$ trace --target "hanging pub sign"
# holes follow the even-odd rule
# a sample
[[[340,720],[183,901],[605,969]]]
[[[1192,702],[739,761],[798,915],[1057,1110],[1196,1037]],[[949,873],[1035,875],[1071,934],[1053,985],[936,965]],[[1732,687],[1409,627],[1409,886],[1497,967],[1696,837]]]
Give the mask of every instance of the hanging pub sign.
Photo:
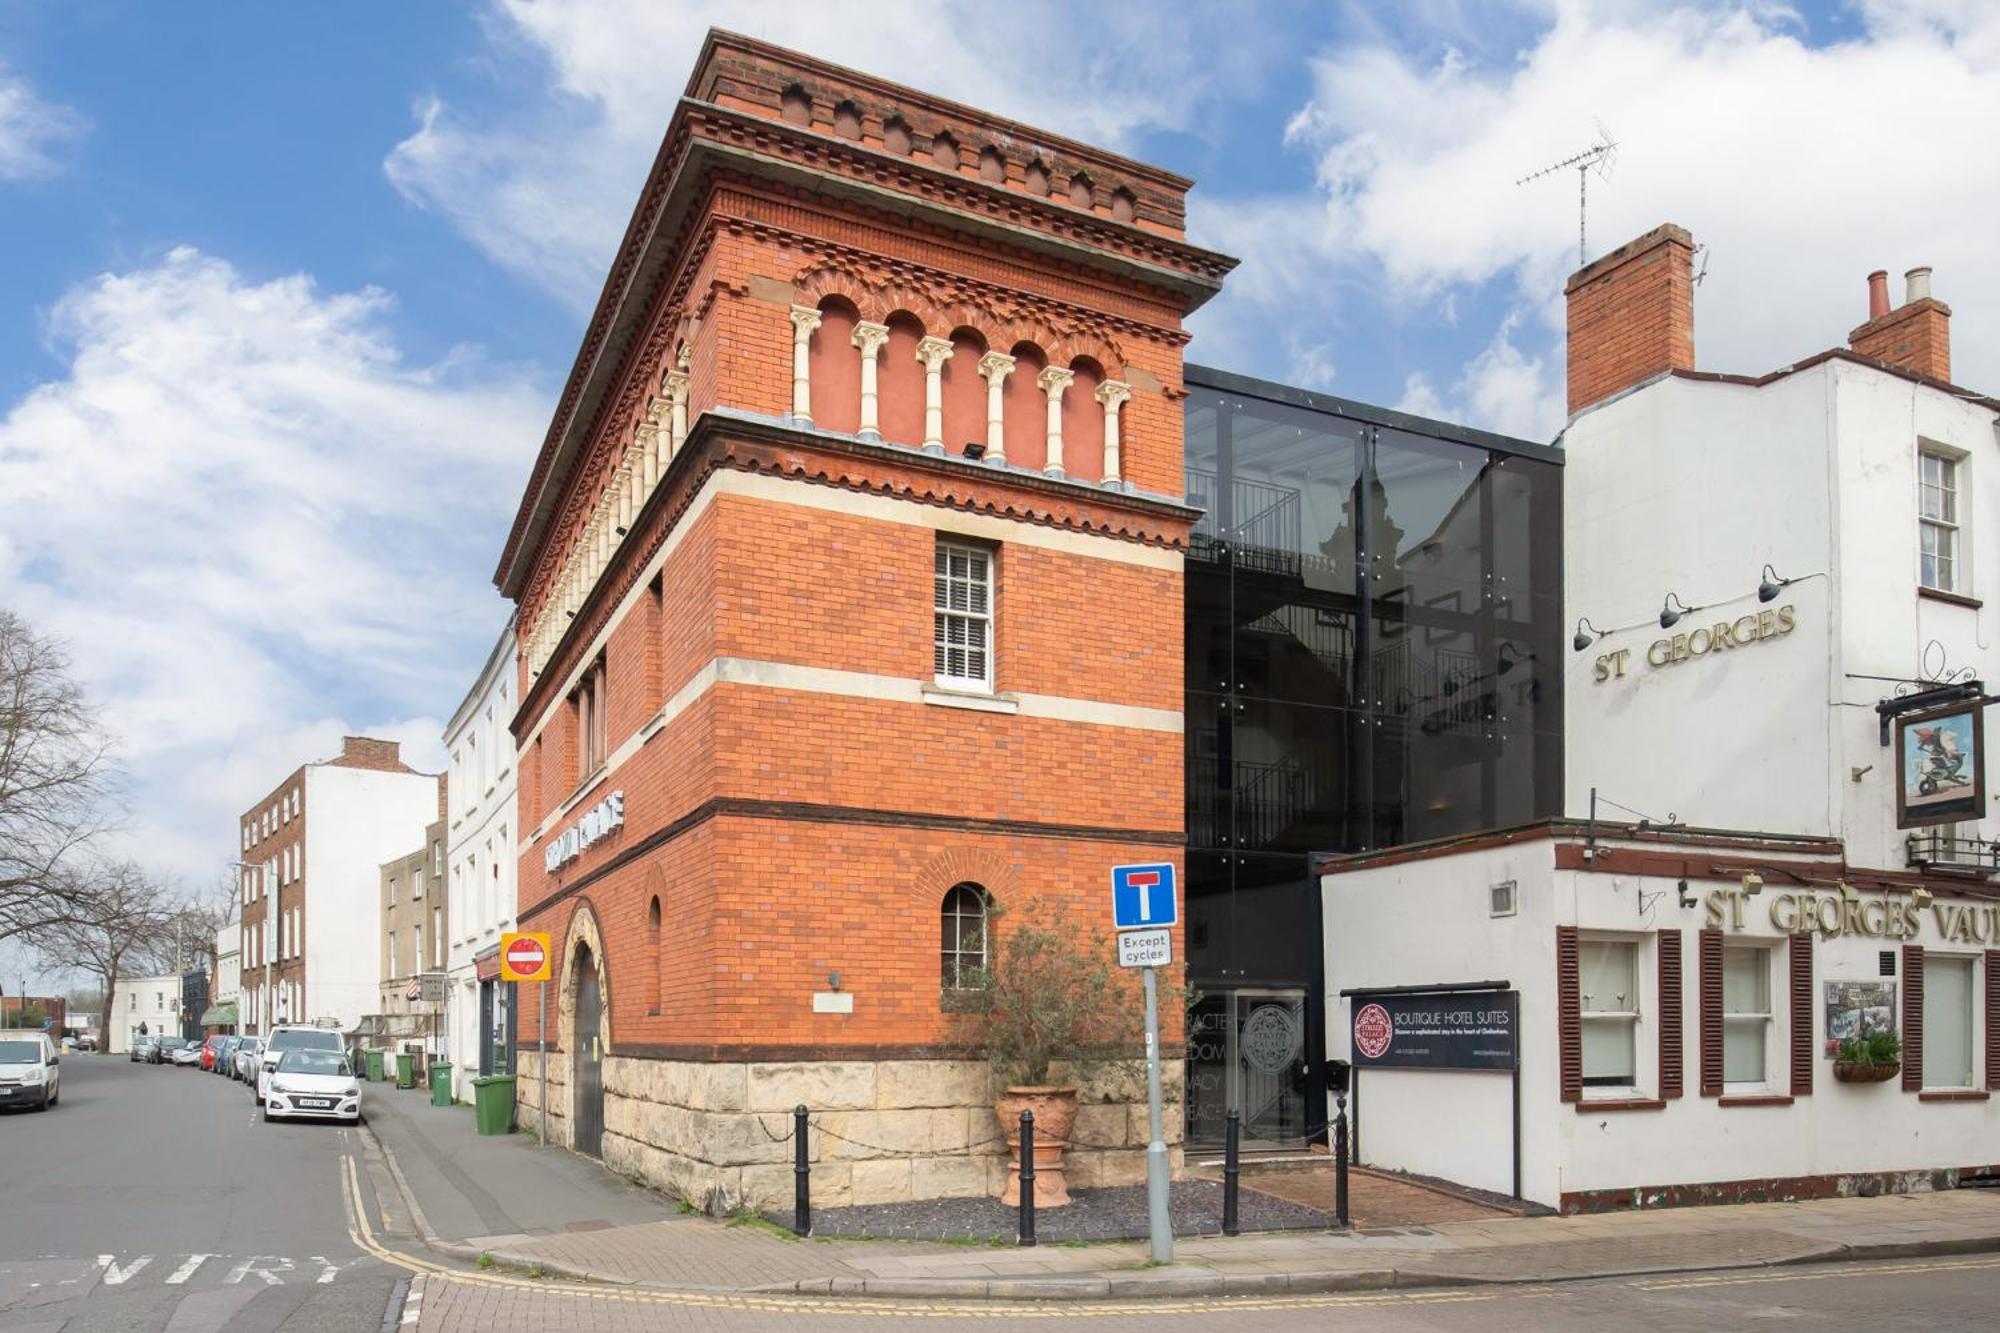
[[[1352,1063],[1358,1067],[1504,1071],[1515,1069],[1517,1060],[1515,997],[1512,992],[1487,990],[1405,994],[1354,994],[1351,998]]]
[[[1985,805],[1982,701],[1973,699],[1895,718],[1895,742],[1898,827],[1904,829],[1982,818]]]

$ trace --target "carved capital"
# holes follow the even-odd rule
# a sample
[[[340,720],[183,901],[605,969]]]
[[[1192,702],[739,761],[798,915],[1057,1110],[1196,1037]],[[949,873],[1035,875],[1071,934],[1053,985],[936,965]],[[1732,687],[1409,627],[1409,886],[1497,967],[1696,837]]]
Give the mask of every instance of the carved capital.
[[[673,370],[664,375],[664,387],[669,401],[683,397],[687,392],[690,380],[689,374],[684,370]],[[655,403],[660,403],[656,398]]]
[[[1131,388],[1129,384],[1113,380],[1107,380],[1101,384],[1094,395],[1097,402],[1108,408],[1114,408],[1128,401],[1131,395]]]
[[[979,373],[990,382],[1002,381],[1014,370],[1016,362],[1014,357],[1003,354],[990,352],[981,357],[978,366]]]
[[[1074,371],[1052,366],[1044,369],[1037,378],[1036,383],[1044,392],[1054,396],[1063,392],[1074,380]]]
[[[795,337],[801,342],[821,325],[822,313],[816,308],[794,305],[789,308],[790,319],[795,328]]]
[[[927,372],[938,371],[953,353],[953,344],[949,339],[927,336],[919,341],[916,347],[916,358]]]
[[[864,358],[874,358],[888,339],[889,331],[886,325],[862,321],[855,325],[851,338],[853,345],[860,349]]]

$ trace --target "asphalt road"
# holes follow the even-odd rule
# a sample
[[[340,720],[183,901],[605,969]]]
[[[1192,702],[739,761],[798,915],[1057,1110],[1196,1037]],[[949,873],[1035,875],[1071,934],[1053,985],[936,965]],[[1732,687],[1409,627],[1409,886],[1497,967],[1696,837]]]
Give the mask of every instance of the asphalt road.
[[[328,1124],[262,1124],[245,1086],[194,1069],[131,1064],[122,1056],[72,1055],[63,1057],[60,1102],[52,1110],[0,1112],[0,1329],[77,1333],[302,1330],[379,1330],[402,1273],[366,1255],[351,1241],[340,1172],[353,1132]]]
[[[466,1279],[426,1278],[412,1294],[420,1333],[544,1333],[552,1329],[588,1328],[594,1333],[752,1333],[757,1330],[810,1329],[815,1333],[949,1333],[953,1330],[1046,1329],[1052,1324],[1074,1326],[1082,1333],[1287,1333],[1305,1329],[1347,1333],[1549,1333],[1724,1333],[1787,1326],[1831,1333],[1939,1333],[2000,1327],[2000,1255],[1842,1266],[1816,1266],[1519,1287],[1467,1288],[1339,1296],[1091,1305],[894,1307],[885,1302],[808,1300],[759,1304],[731,1299],[642,1301],[628,1293],[534,1290]]]

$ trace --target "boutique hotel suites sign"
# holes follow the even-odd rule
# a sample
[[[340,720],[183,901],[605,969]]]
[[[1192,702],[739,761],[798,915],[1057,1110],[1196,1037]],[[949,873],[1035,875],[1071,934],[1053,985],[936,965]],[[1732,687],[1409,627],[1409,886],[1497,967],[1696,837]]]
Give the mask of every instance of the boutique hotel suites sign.
[[[1791,634],[1798,624],[1795,607],[1789,605],[1766,609],[1654,640],[1643,652],[1644,665],[1651,669],[1669,668],[1731,650],[1752,646]],[[1622,648],[1598,655],[1593,662],[1593,682],[1598,684],[1625,677],[1637,668],[1631,648]]]

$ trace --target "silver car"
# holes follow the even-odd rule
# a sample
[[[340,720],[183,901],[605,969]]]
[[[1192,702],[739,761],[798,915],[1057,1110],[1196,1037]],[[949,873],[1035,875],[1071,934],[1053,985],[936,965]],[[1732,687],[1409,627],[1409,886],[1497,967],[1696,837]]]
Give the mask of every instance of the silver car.
[[[263,1038],[258,1036],[246,1036],[239,1044],[233,1056],[232,1077],[241,1082],[249,1082],[254,1079],[257,1066],[263,1047]]]

